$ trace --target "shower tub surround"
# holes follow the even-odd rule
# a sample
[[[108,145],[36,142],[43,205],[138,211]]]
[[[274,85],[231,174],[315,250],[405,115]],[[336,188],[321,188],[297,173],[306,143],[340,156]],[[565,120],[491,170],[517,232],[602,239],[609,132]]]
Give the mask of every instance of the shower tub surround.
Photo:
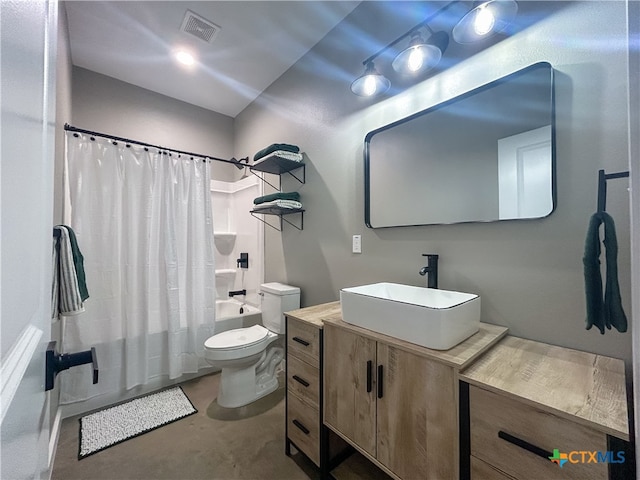
[[[261,311],[254,306],[240,302],[234,299],[227,300],[216,300],[216,317],[215,332],[218,333],[234,329],[249,327],[261,323]]]
[[[229,291],[246,289],[247,295],[234,298],[239,301],[255,307],[261,305],[258,294],[259,286],[263,281],[263,225],[252,217],[249,213],[253,204],[253,199],[262,195],[262,184],[257,177],[253,175],[234,182],[211,180],[211,190],[214,225],[216,276],[216,297],[218,301],[228,299]],[[237,260],[241,253],[249,253],[249,268],[238,268]]]

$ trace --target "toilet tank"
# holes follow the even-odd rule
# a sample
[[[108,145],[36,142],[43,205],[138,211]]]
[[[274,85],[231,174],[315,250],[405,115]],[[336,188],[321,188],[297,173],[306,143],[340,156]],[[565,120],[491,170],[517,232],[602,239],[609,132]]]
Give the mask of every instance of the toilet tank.
[[[275,333],[281,334],[285,334],[285,320],[284,313],[293,310],[300,308],[300,288],[276,282],[266,283],[261,285],[261,307],[263,324],[266,328]]]

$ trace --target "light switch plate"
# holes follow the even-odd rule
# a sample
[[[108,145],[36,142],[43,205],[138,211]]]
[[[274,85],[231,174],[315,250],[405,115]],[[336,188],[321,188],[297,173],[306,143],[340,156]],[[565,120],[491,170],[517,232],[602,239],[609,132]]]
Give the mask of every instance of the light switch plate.
[[[361,235],[353,235],[352,240],[352,253],[362,253],[362,248]]]

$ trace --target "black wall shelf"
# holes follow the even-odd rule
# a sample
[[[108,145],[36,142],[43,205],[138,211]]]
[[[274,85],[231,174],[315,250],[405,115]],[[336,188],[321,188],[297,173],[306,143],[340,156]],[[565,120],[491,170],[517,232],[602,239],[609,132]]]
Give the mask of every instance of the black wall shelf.
[[[305,209],[296,209],[277,207],[268,207],[264,208],[257,208],[250,211],[250,214],[267,225],[276,230],[281,232],[283,229],[283,221],[291,225],[295,228],[301,231],[303,230],[304,213]],[[279,217],[279,227],[272,224],[257,215],[270,215]],[[300,213],[300,226],[299,226],[283,217],[285,216]]]
[[[305,182],[306,169],[304,163],[292,160],[275,155],[271,155],[257,164],[249,167],[251,172],[263,181],[275,189],[281,192],[281,178],[279,178],[278,186],[273,185],[263,177],[254,172],[261,172],[268,173],[280,176],[287,172],[290,175],[303,185]],[[299,169],[303,169],[301,178],[292,172]]]

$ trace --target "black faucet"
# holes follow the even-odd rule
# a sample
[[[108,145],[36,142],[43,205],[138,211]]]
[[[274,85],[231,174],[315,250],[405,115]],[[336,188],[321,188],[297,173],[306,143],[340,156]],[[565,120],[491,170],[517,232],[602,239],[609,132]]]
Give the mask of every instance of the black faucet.
[[[229,297],[233,297],[237,295],[246,295],[246,289],[241,289],[243,290],[229,291]]]
[[[422,254],[427,257],[427,265],[420,270],[419,273],[421,276],[428,275],[427,280],[427,287],[437,289],[438,287],[438,254]]]

